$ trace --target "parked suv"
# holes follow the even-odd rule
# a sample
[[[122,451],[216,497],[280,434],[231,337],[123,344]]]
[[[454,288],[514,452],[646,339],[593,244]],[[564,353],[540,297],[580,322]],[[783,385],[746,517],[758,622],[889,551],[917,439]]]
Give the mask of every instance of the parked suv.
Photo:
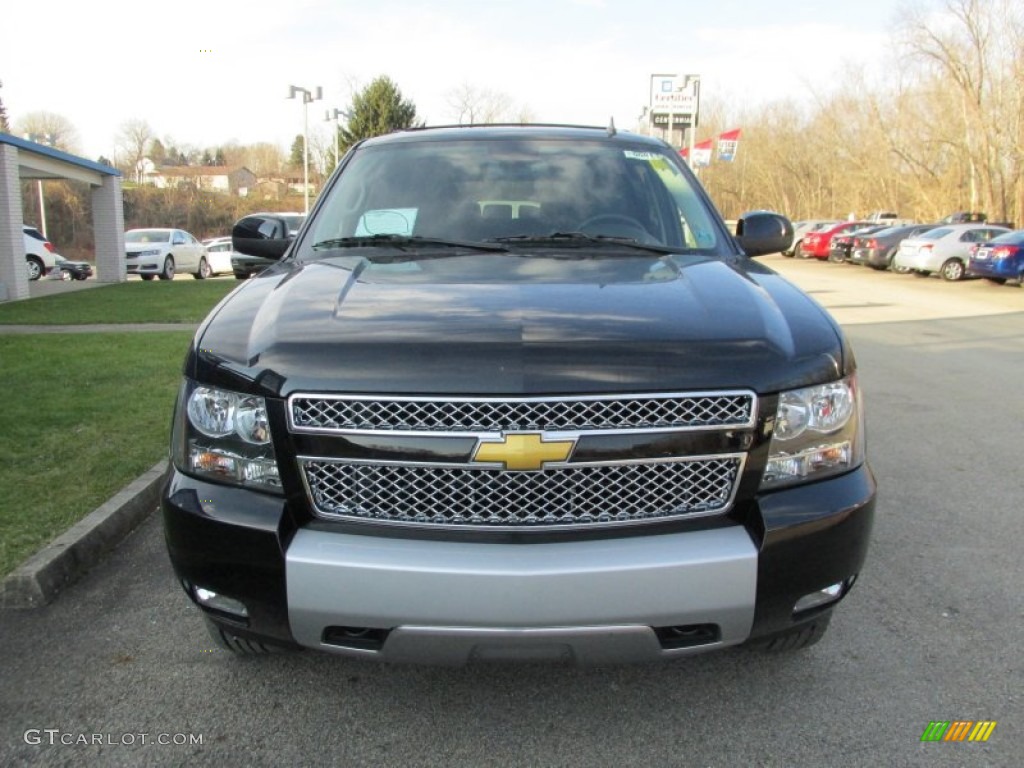
[[[346,154],[296,238],[287,238],[283,219],[269,213],[260,227],[248,216],[233,232],[235,250],[283,258],[230,294],[201,325],[187,353],[172,427],[170,472],[160,500],[168,549],[177,576],[220,646],[243,654],[300,646],[372,660],[458,663],[490,659],[550,659],[603,662],[667,659],[744,642],[779,651],[817,642],[863,566],[874,512],[875,483],[865,458],[863,411],[854,355],[838,324],[812,299],[752,257],[782,251],[793,238],[790,221],[768,211],[744,214],[731,234],[694,176],[667,142],[604,128],[466,126],[405,131],[359,142]]]
[[[31,226],[23,225],[23,240],[28,276],[29,280],[34,281],[47,274],[56,266],[58,255],[54,246],[39,230]]]

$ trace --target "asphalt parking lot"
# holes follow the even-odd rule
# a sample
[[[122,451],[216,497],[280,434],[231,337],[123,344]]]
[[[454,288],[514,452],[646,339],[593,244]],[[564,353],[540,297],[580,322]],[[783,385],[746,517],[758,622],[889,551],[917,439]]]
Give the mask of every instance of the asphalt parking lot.
[[[880,486],[870,558],[856,588],[839,609],[825,640],[809,650],[776,657],[736,649],[656,666],[581,668],[536,665],[441,668],[386,666],[309,653],[246,661],[212,649],[200,621],[173,578],[156,514],[144,522],[110,557],[50,605],[33,611],[0,611],[0,765],[177,765],[616,766],[629,765],[732,766],[1018,766],[1024,749],[1024,670],[1018,645],[1024,634],[1024,598],[1018,586],[1024,523],[1020,510],[1022,424],[1019,392],[1024,363],[1024,288],[973,281],[959,284],[774,256],[762,260],[813,294],[844,325],[857,355],[867,408],[869,456]],[[921,743],[922,732],[934,720],[990,720],[998,723],[987,743]]]

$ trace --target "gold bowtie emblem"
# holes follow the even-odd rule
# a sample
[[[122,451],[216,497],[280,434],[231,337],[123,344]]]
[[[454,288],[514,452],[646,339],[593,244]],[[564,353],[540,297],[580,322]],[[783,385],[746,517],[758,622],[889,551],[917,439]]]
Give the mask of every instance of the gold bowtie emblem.
[[[568,459],[575,444],[575,439],[544,441],[540,433],[518,433],[504,436],[501,440],[493,441],[480,440],[472,460],[476,462],[489,462],[502,463],[506,470],[528,471],[541,469],[546,462],[562,462]]]

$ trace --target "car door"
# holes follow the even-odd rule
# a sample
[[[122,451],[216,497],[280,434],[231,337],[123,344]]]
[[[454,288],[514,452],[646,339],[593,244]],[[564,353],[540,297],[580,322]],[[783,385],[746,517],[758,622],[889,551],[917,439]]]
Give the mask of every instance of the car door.
[[[175,230],[172,234],[172,251],[174,255],[177,271],[182,272],[194,272],[198,270],[198,257],[196,249],[192,244],[195,240],[187,233],[180,230]]]

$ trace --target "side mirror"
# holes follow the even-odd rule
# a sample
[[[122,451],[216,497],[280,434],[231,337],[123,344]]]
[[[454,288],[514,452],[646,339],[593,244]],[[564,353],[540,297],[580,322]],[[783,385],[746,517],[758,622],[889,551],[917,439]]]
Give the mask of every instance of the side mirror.
[[[746,212],[736,223],[736,239],[747,255],[751,257],[784,251],[792,245],[794,234],[793,226],[789,219],[782,215],[766,211]]]
[[[234,250],[242,254],[279,260],[291,244],[294,238],[289,236],[287,222],[281,217],[270,215],[250,215],[236,222],[232,230],[232,242]]]

